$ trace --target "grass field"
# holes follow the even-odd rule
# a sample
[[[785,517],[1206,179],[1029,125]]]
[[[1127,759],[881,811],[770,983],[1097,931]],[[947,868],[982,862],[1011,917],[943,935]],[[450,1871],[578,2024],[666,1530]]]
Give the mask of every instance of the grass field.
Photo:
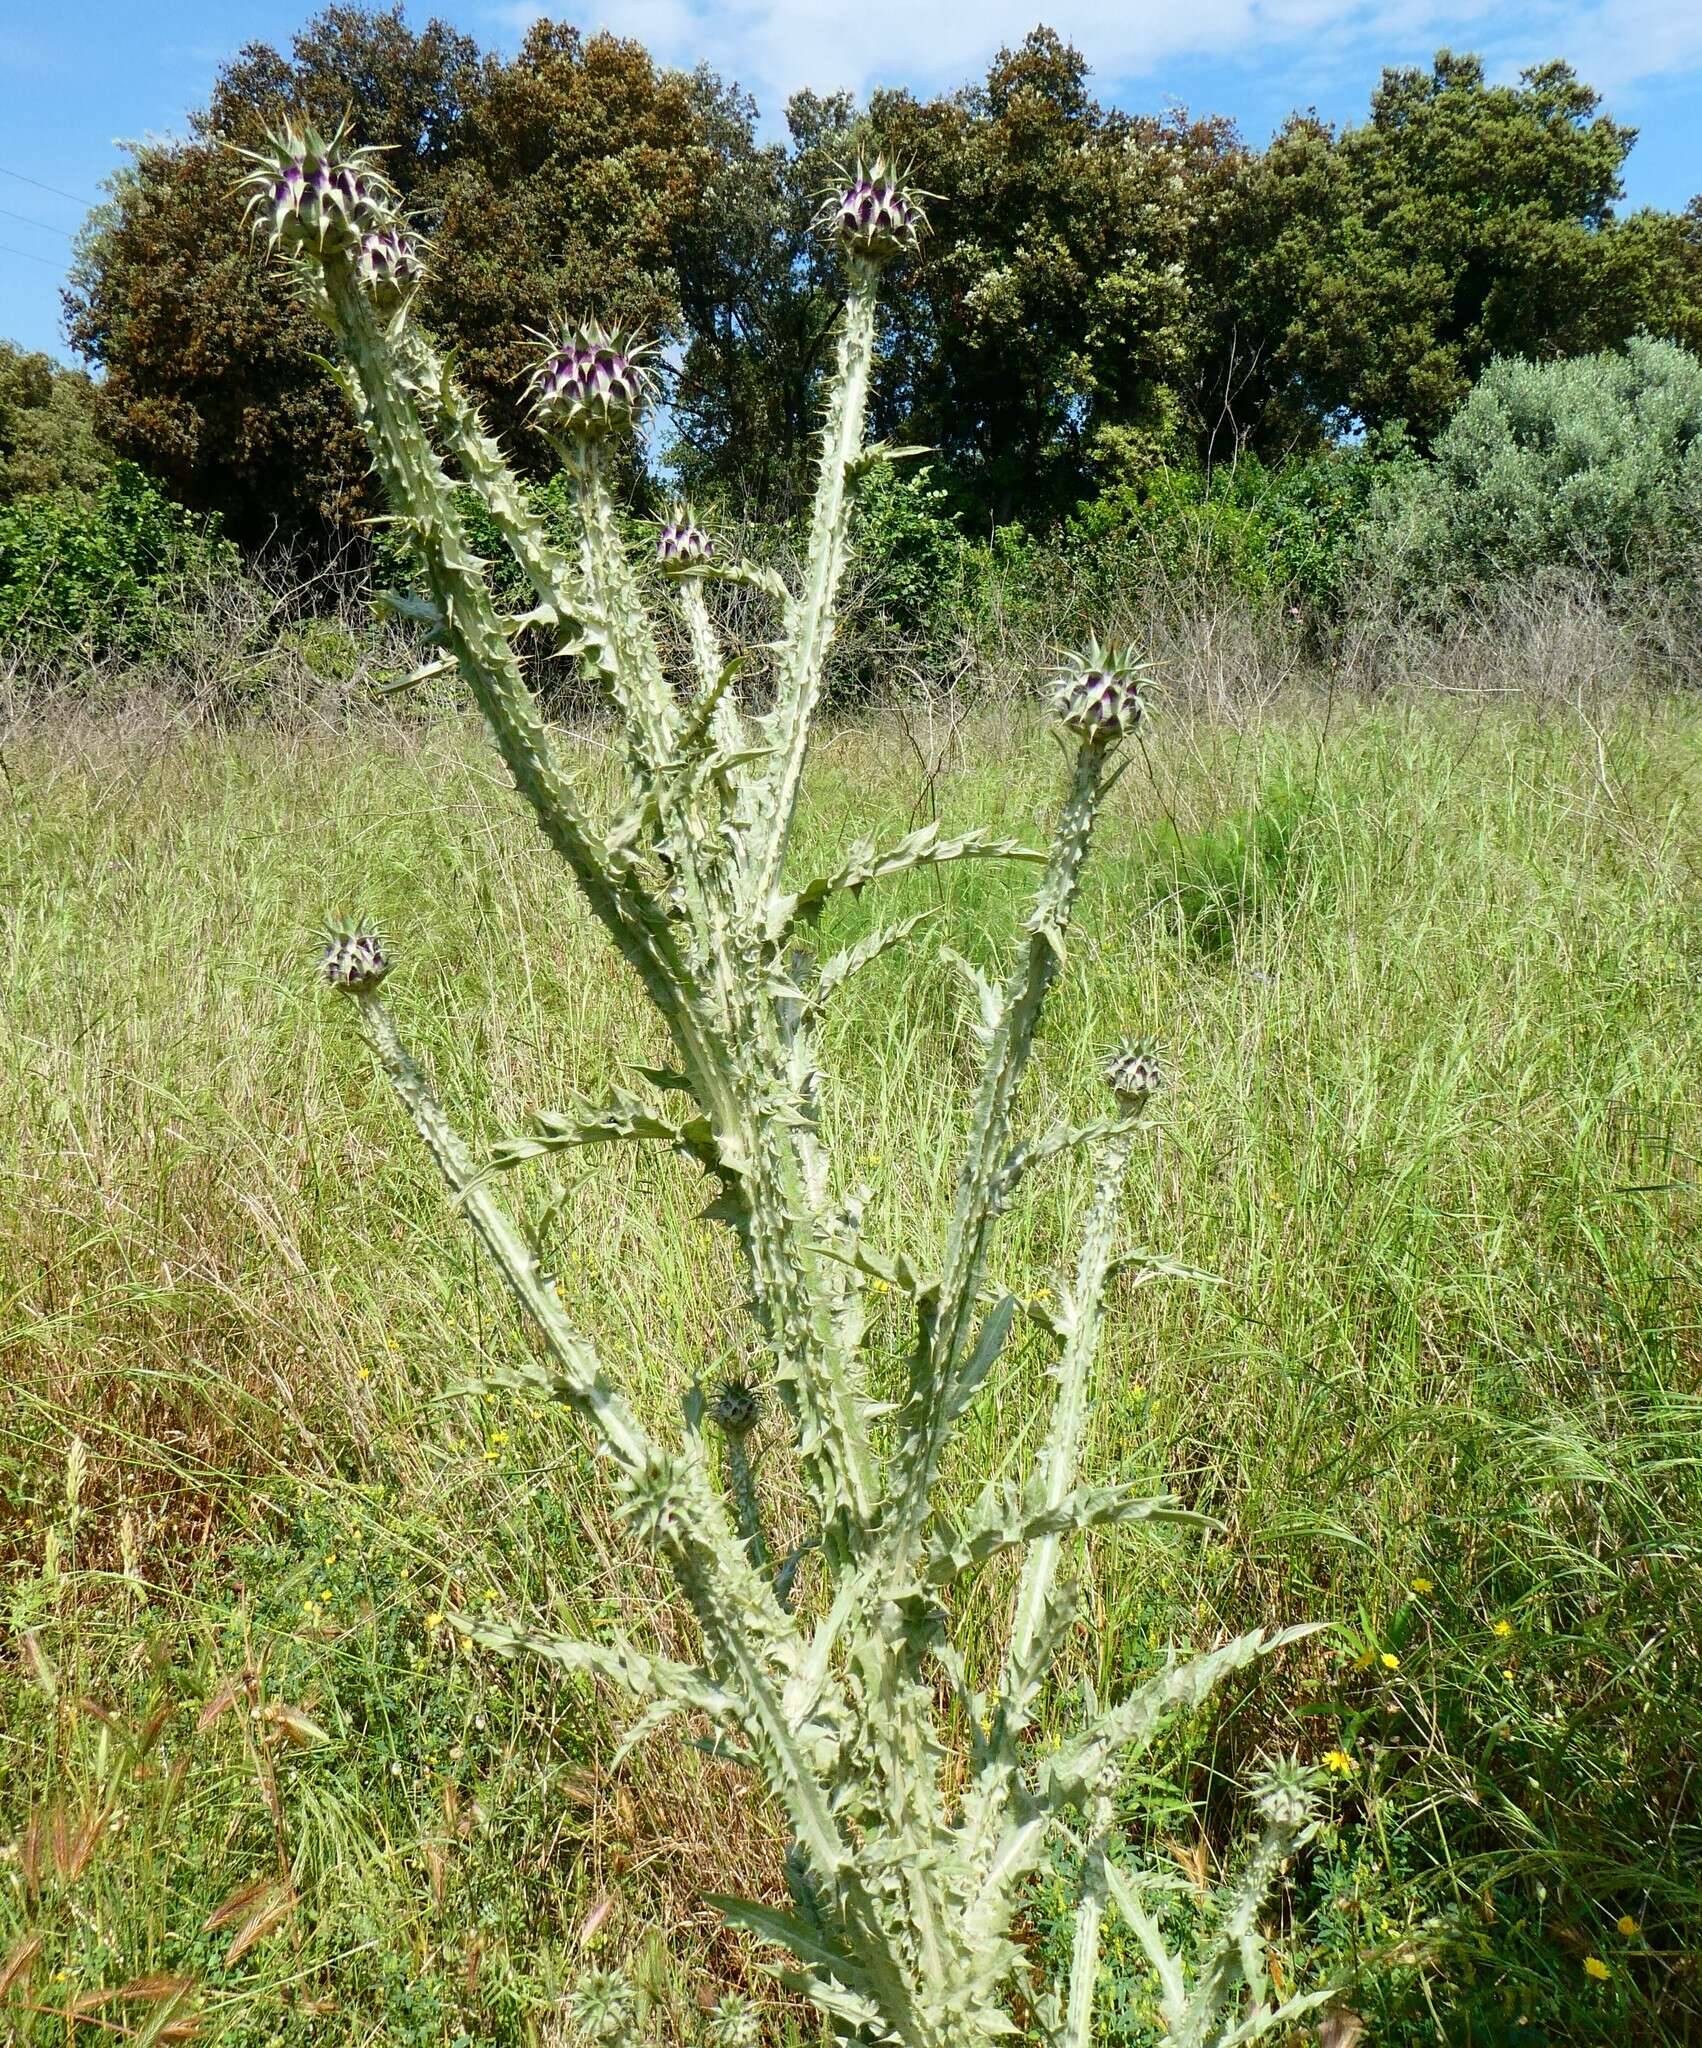
[[[744,1979],[751,1959],[696,1895],[772,1882],[774,1825],[741,1776],[660,1736],[617,1764],[618,1708],[585,1686],[487,1660],[441,1619],[476,1603],[671,1640],[667,1590],[617,1539],[572,1424],[468,1389],[520,1337],[339,1008],[312,983],[310,940],[330,913],[376,917],[395,940],[394,1008],[481,1140],[657,1054],[647,1013],[463,726],[181,732],[149,722],[14,732],[0,789],[0,1602],[0,2034],[26,2044],[185,2038],[261,2045],[552,2041],[561,1987],[587,1955],[636,1957],[666,2040],[693,2040],[699,1987]],[[1096,1541],[1075,1672],[1112,1692],[1168,1641],[1309,1616],[1337,1624],[1188,1726],[1163,1754],[1162,1851],[1197,1875],[1224,1849],[1231,1790],[1266,1751],[1329,1761],[1332,1820],[1292,1879],[1279,1948],[1291,1976],[1344,1972],[1368,2043],[1702,2040],[1702,1290],[1697,1159],[1702,1152],[1702,714],[1676,701],[1401,700],[1332,706],[1301,697],[1253,718],[1164,716],[1117,794],[1028,1099],[1033,1123],[1093,1112],[1099,1056],[1124,1031],[1156,1031],[1176,1070],[1161,1137],[1133,1191],[1134,1234],[1219,1276],[1118,1298],[1096,1451],[1103,1468],[1171,1485],[1221,1524],[1208,1539]],[[873,1196],[871,1236],[908,1243],[939,1228],[972,1044],[938,941],[989,962],[1007,946],[1024,876],[969,864],[839,909],[833,935],[932,905],[919,955],[871,967],[835,1020],[826,1113]],[[748,1345],[733,1261],[687,1168],[640,1155],[524,1182],[525,1215],[610,1363],[656,1417]],[[804,846],[927,817],[1042,833],[1060,773],[1040,726],[988,713],[926,760],[888,716],[832,731],[817,754]],[[1010,1219],[1008,1277],[1047,1286],[1084,1190],[1064,1172]],[[985,1467],[1015,1455],[1044,1358],[1017,1352],[968,1452]],[[1150,1989],[1130,1943],[1112,1938],[1101,1992],[1106,2043],[1152,2041]],[[1034,1896],[1032,1939],[1056,1941],[1061,1884]],[[772,1444],[762,1470],[786,1522],[786,1457]]]

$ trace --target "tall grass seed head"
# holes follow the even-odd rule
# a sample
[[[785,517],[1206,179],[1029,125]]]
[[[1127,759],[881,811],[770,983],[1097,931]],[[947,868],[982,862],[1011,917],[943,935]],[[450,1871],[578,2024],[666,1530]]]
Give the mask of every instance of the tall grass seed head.
[[[1166,1084],[1158,1047],[1151,1040],[1127,1041],[1112,1054],[1104,1069],[1104,1081],[1125,1111],[1138,1111]]]
[[[1148,671],[1131,649],[1108,650],[1093,639],[1086,648],[1067,657],[1054,677],[1053,704],[1057,715],[1068,730],[1094,744],[1111,745],[1136,731],[1146,710],[1140,689]]]
[[[390,972],[392,964],[375,933],[351,930],[334,932],[328,937],[321,959],[321,971],[329,987],[353,994],[374,992]]]
[[[821,217],[833,237],[849,255],[878,269],[902,255],[913,253],[928,225],[919,194],[909,191],[883,157],[877,156],[867,168],[860,160],[848,178],[835,187],[824,205]]]
[[[249,195],[247,209],[250,220],[264,228],[271,246],[287,254],[325,255],[357,250],[366,236],[378,234],[393,225],[398,195],[380,170],[375,153],[346,144],[343,125],[328,140],[310,125],[299,129],[291,125],[269,133],[262,149],[243,152],[255,167],[242,182]]]
[[[528,375],[534,416],[543,431],[585,441],[595,441],[630,428],[649,394],[651,379],[643,361],[645,345],[590,320],[562,334]]]
[[[713,540],[697,523],[688,509],[678,507],[659,529],[657,543],[657,562],[665,573],[680,575],[688,574],[707,565],[713,555]]]

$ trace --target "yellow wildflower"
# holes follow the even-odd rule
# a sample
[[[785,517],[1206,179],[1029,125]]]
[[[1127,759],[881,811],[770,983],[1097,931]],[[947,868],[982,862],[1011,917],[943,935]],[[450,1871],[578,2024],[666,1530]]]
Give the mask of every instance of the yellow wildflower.
[[[1411,1589],[1415,1594],[1428,1595],[1434,1591],[1434,1585],[1432,1580],[1425,1576],[1417,1576],[1411,1582]]]
[[[1595,1982],[1607,1982],[1611,1977],[1612,1973],[1608,1965],[1600,1958],[1592,1954],[1584,1957],[1583,1966],[1585,1974]]]
[[[1512,1623],[1503,1617],[1494,1622],[1492,1632],[1498,1638],[1504,1639],[1510,1636],[1512,1632]]]
[[[1341,1748],[1333,1748],[1325,1753],[1322,1760],[1325,1769],[1337,1775],[1345,1777],[1351,1775],[1357,1768],[1355,1761]]]
[[[1636,1936],[1640,1931],[1639,1925],[1633,1916],[1627,1914],[1621,1916],[1616,1923],[1617,1932],[1622,1936],[1629,1939]]]
[[[1400,1666],[1400,1658],[1395,1653],[1387,1651],[1381,1654],[1380,1662],[1387,1669],[1392,1671],[1398,1670]]]

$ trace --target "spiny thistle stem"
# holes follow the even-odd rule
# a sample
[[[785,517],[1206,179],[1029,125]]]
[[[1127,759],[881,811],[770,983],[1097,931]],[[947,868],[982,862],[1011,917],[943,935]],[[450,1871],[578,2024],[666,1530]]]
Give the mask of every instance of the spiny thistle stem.
[[[812,511],[805,584],[793,608],[775,710],[769,722],[776,759],[761,802],[768,833],[749,883],[749,902],[760,903],[776,888],[786,855],[812,721],[819,704],[834,625],[834,605],[850,549],[849,476],[863,444],[867,397],[874,356],[879,272],[871,263],[852,261],[851,283],[838,340],[836,365]]]

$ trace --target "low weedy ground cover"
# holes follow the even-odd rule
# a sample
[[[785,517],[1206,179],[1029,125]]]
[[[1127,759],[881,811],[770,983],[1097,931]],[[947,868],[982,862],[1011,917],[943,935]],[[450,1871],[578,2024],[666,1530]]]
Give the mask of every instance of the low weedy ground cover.
[[[544,2039],[587,1960],[628,1960],[664,2038],[696,2038],[698,1986],[750,1985],[756,1956],[699,1899],[764,1885],[784,1842],[743,1771],[659,1739],[616,1762],[626,1708],[584,1681],[493,1658],[445,1617],[489,1611],[690,1644],[671,1592],[608,1512],[578,1431],[555,1410],[465,1390],[530,1356],[426,1163],[402,1150],[359,1045],[324,1027],[301,935],[357,899],[406,943],[401,997],[422,1056],[484,1144],[558,1089],[654,1054],[653,1027],[461,726],[436,718],[336,732],[180,734],[87,722],[11,735],[0,835],[8,1054],[0,1068],[5,1664],[0,1669],[0,2010],[21,2041],[203,2035],[248,2044]],[[1112,1296],[1090,1457],[1216,1517],[1219,1530],[1163,1545],[1135,1530],[1098,1533],[1065,1674],[1115,1698],[1167,1642],[1307,1616],[1341,1624],[1170,1736],[1125,1815],[1189,1893],[1233,1856],[1235,1797],[1265,1757],[1295,1748],[1329,1779],[1328,1817],[1268,1921],[1281,1983],[1348,1977],[1335,2039],[1493,2041],[1691,2039],[1699,2005],[1697,1287],[1697,724],[1688,706],[1627,700],[1576,715],[1550,705],[1283,706],[1248,725],[1168,709],[1108,806],[1071,953],[1031,1078],[1036,1123],[1095,1112],[1098,1048],[1161,1018],[1173,1103],[1128,1198],[1140,1241],[1181,1246],[1224,1284]],[[646,1421],[663,1426],[704,1364],[739,1355],[732,1257],[703,1223],[695,1174],[667,1158],[606,1155],[529,1195],[526,1223]],[[828,1137],[861,1164],[883,1240],[916,1241],[948,1206],[954,1109],[977,1056],[950,973],[877,961],[850,987],[829,1032]],[[899,729],[880,716],[829,732],[806,790],[799,858],[912,825],[922,778]],[[928,792],[948,832],[994,816],[1017,837],[1044,830],[1050,738],[1021,718],[970,723]],[[979,864],[910,878],[830,913],[835,944],[918,908],[988,970],[1005,965],[1024,876]],[[1042,1429],[1050,1347],[1025,1339],[948,1478],[962,1504]],[[1057,1287],[1086,1189],[1070,1167],[1016,1207],[1003,1253],[1012,1286]],[[1154,877],[1181,872],[1196,893],[1224,868],[1224,819],[1254,820],[1278,791],[1284,852],[1208,926]],[[1110,1927],[1098,1992],[1102,2039],[1154,2040],[1154,1982],[1124,1929]],[[1026,1903],[1025,1939],[1062,1959],[1078,1874],[1064,1853]],[[970,1671],[997,1670],[1008,1585],[993,1575],[957,1612]],[[757,1478],[780,1525],[798,1513],[768,1418],[756,1437]],[[571,749],[576,775],[616,774],[596,730]],[[773,2037],[814,2038],[802,2008],[770,2009]],[[879,1297],[873,1307],[897,1377],[903,1325]]]

